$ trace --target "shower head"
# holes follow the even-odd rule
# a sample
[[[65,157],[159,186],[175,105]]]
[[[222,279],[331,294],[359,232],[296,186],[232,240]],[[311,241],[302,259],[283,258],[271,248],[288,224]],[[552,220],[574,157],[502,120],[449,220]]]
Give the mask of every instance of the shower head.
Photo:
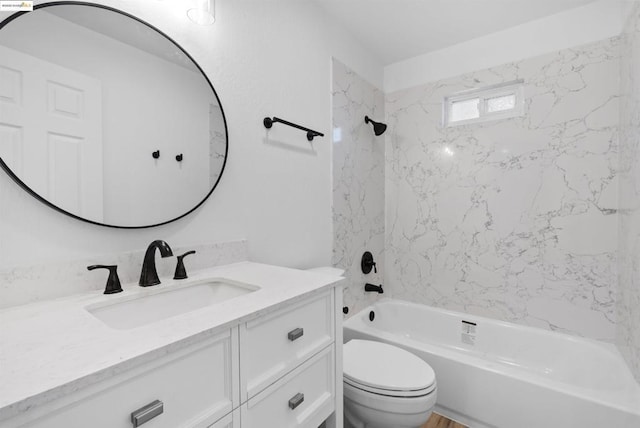
[[[367,116],[365,116],[365,123],[373,123],[374,133],[377,137],[378,136],[382,135],[385,131],[387,127],[387,125],[383,123],[374,121],[372,120]]]

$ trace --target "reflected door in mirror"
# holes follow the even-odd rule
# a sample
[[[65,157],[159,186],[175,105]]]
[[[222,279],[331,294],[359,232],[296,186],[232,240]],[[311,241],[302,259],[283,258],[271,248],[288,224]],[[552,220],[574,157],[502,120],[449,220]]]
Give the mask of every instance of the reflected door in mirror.
[[[103,220],[103,179],[101,92],[100,82],[93,78],[22,53],[0,46],[0,72],[4,81],[12,84],[2,85],[0,96],[4,100],[0,104],[0,116],[2,120],[0,135],[0,156],[21,178],[30,188],[61,208],[92,219]]]

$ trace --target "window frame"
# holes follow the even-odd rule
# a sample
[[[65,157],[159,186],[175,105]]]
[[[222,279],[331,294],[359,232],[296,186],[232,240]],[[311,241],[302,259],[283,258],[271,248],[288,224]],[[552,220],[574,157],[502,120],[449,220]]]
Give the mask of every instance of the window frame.
[[[522,80],[518,80],[499,84],[455,93],[444,97],[443,104],[443,127],[450,127],[504,119],[522,116],[525,114],[524,91],[524,85]],[[472,100],[478,98],[478,108],[479,116],[475,118],[455,121],[450,121],[452,105],[456,103]],[[515,106],[511,109],[494,112],[487,112],[487,104],[488,100],[509,95],[515,95]]]

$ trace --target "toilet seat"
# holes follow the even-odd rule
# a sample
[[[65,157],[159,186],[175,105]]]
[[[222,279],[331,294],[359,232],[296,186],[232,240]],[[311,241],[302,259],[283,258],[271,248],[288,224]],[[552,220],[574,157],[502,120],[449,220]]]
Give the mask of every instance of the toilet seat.
[[[393,397],[418,397],[428,395],[436,389],[436,383],[435,374],[430,366],[423,360],[411,353],[395,346],[379,342],[364,340],[352,340],[343,346],[344,376],[344,382],[349,385],[360,390],[375,394]]]
[[[403,398],[421,397],[429,394],[435,390],[436,386],[435,384],[428,388],[421,390],[409,390],[403,391],[382,389],[370,387],[365,385],[359,384],[348,379],[344,379],[344,383],[349,385],[353,387],[366,392],[384,396]]]

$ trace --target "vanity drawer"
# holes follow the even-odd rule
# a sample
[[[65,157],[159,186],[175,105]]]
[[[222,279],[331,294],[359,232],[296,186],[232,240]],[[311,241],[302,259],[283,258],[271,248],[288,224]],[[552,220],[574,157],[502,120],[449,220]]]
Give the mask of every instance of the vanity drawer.
[[[163,412],[140,426],[147,428],[188,428],[225,427],[234,427],[228,424],[214,425],[240,403],[234,397],[238,390],[238,384],[233,384],[237,374],[237,328],[188,348],[178,351],[144,366],[129,371],[83,390],[80,399],[67,403],[43,417],[19,426],[33,428],[69,428],[80,427],[103,428],[129,428],[133,426],[131,414],[156,400],[162,402]]]
[[[282,428],[305,427],[318,427],[334,410],[335,383],[334,362],[334,346],[330,346],[277,382],[242,405],[241,410],[242,428],[256,428],[275,427]]]
[[[278,312],[246,323],[240,329],[241,385],[242,401],[252,397],[322,349],[334,341],[333,295],[330,291]]]

